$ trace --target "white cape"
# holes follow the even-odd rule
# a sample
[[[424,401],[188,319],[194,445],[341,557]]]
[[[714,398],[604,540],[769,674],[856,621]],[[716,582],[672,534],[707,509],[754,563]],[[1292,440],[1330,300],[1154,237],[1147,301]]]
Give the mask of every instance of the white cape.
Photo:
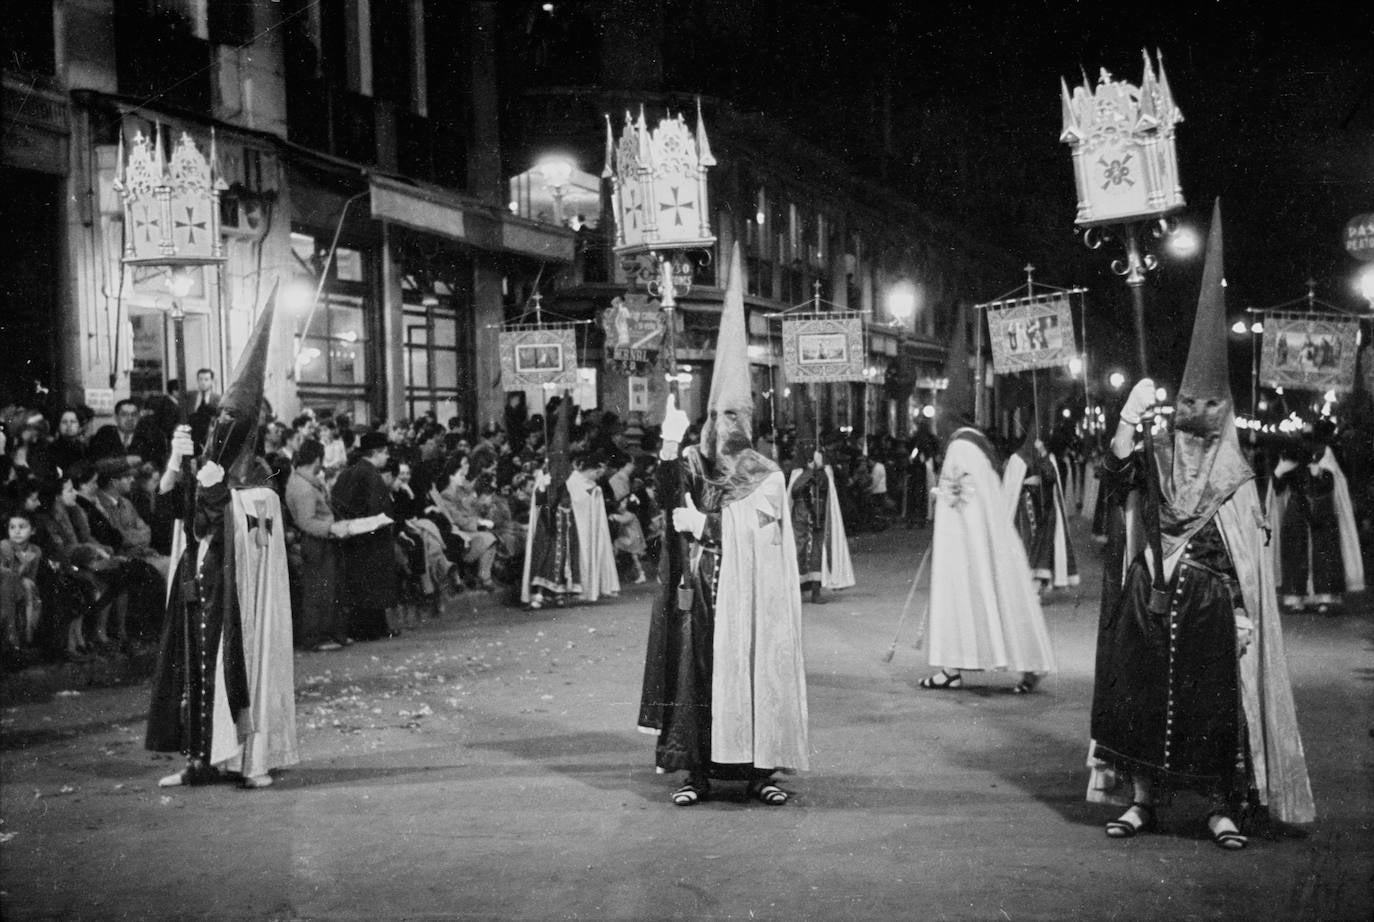
[[[827,463],[824,470],[828,482],[827,503],[827,539],[822,549],[821,583],[823,587],[837,590],[855,586],[855,581],[843,518],[836,490],[832,468]]]
[[[267,486],[230,490],[235,562],[235,569],[250,706],[237,715],[230,715],[224,692],[222,645],[217,656],[211,762],[250,777],[299,762],[294,704],[294,675],[292,619],[284,537],[284,522],[277,493]],[[250,514],[264,531],[248,528]]]
[[[1050,640],[1023,544],[1008,520],[1001,482],[983,450],[969,439],[951,438],[940,473],[932,543],[930,607],[928,645],[930,665],[954,669],[1050,672],[1056,668]]]
[[[577,531],[579,547],[580,580],[583,600],[595,601],[602,595],[618,594],[620,587],[602,489],[576,470],[566,480]]]
[[[717,589],[713,643],[711,760],[721,763],[749,763],[761,767],[798,770],[809,769],[808,710],[801,630],[801,597],[789,500],[781,471],[769,474],[747,498],[724,505],[721,511],[722,552]]]

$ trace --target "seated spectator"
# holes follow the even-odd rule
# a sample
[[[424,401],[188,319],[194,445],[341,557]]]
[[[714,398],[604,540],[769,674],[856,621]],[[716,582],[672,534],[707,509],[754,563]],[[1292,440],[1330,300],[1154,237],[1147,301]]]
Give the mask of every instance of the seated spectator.
[[[0,539],[0,638],[8,649],[7,658],[31,647],[41,616],[42,607],[38,589],[39,572],[43,557],[41,550],[32,541],[34,530],[33,512],[21,507],[12,509],[5,516],[7,538]]]
[[[159,466],[165,461],[168,450],[166,444],[159,444],[161,437],[155,423],[141,423],[142,417],[139,402],[126,397],[115,404],[115,423],[101,427],[92,438],[89,444],[87,457],[96,460],[114,457],[123,457],[131,464],[150,461]]]
[[[84,513],[77,502],[77,493],[72,476],[67,475],[57,484],[45,486],[41,493],[41,506],[36,524],[39,543],[46,557],[61,569],[56,579],[59,603],[65,602],[55,614],[56,637],[63,645],[63,653],[70,659],[82,659],[89,651],[84,632],[85,621],[96,613],[116,605],[127,606],[127,596],[122,590],[122,565],[109,548],[94,542]]]
[[[52,459],[57,468],[64,473],[69,472],[73,464],[86,458],[87,452],[86,442],[81,433],[82,427],[77,410],[73,408],[65,408],[58,419],[58,433],[52,444]]]

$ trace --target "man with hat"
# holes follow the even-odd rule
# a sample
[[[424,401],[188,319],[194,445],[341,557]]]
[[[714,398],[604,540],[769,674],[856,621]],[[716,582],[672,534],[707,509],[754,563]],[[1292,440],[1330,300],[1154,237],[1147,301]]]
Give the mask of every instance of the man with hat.
[[[1034,690],[1041,675],[1056,668],[1049,637],[1025,550],[1010,521],[1002,493],[1001,472],[996,453],[986,436],[973,425],[963,309],[959,311],[945,369],[949,383],[940,400],[939,427],[945,442],[944,458],[939,471],[930,564],[931,581],[927,646],[929,665],[942,668],[919,683],[925,689],[960,689],[963,684],[962,670],[1017,670],[1022,676],[1012,691],[1023,694]]]
[[[713,779],[745,781],[749,797],[771,806],[783,805],[790,796],[772,780],[773,772],[809,768],[807,696],[801,633],[801,602],[788,496],[782,471],[752,448],[752,406],[739,248],[733,249],[705,422],[698,445],[681,446],[689,421],[670,393],[662,429],[657,493],[668,515],[659,567],[659,591],[652,608],[638,728],[657,737],[655,763],[662,772],[686,771],[685,783],[671,794],[673,804],[690,807],[708,796]]]
[[[207,435],[198,470],[182,472],[183,459],[193,469],[195,448],[189,425],[180,425],[174,433],[171,456],[161,483],[161,499],[173,503],[189,489],[190,495],[183,503],[183,546],[168,590],[167,611],[153,685],[145,746],[152,751],[183,753],[188,761],[182,770],[159,780],[163,787],[202,783],[238,775],[246,787],[259,788],[272,784],[271,770],[298,762],[295,728],[292,628],[283,521],[277,493],[265,483],[268,470],[256,454],[270,334],[276,295],[275,287],[253,331]]]
[[[1165,792],[1186,790],[1209,799],[1205,830],[1219,847],[1234,851],[1248,844],[1238,825],[1244,810],[1266,808],[1285,823],[1311,822],[1314,808],[1287,670],[1270,552],[1252,471],[1239,444],[1229,385],[1220,209],[1214,208],[1191,345],[1169,433],[1152,436],[1155,382],[1142,378],[1127,398],[1103,471],[1106,500],[1124,508],[1124,533],[1110,546],[1124,549],[1125,571],[1108,559],[1103,578],[1121,580],[1120,586],[1104,585],[1091,722],[1089,801],[1126,805],[1125,812],[1105,825],[1109,838],[1125,839],[1156,827],[1155,805]],[[1134,443],[1138,426],[1147,434],[1143,449]]]
[[[391,519],[393,504],[391,492],[381,473],[390,458],[390,445],[385,433],[369,430],[358,439],[358,460],[340,472],[333,486],[331,496],[337,517],[341,519],[364,519],[379,525],[373,530],[344,539],[339,569],[341,588],[340,597],[348,607],[349,634],[357,640],[375,640],[399,634],[388,624],[387,612],[400,602]]]

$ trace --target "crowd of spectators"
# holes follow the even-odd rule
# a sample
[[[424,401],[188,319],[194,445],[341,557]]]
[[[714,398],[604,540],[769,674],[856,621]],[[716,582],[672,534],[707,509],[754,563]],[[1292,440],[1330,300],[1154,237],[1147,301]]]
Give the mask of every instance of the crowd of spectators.
[[[531,504],[556,415],[556,397],[540,414],[509,407],[502,420],[479,427],[458,416],[442,422],[432,414],[376,428],[354,425],[346,415],[308,410],[288,421],[266,413],[257,448],[283,503],[297,648],[327,653],[357,641],[384,639],[443,613],[445,602],[461,592],[488,592],[518,607]],[[123,399],[114,406],[114,421],[91,432],[93,414],[83,406],[56,409],[9,407],[0,412],[0,502],[7,529],[0,547],[0,667],[10,669],[44,659],[84,660],[111,651],[155,643],[161,628],[175,521],[171,502],[159,502],[158,484],[181,413],[174,398],[160,395],[146,400]],[[572,468],[601,486],[622,584],[645,583],[656,569],[664,519],[654,493],[657,435],[636,413],[624,420],[608,410],[574,410],[569,452]],[[876,438],[867,454],[838,432],[825,440],[849,532],[883,528],[903,507],[911,445]],[[217,398],[213,373],[202,369],[185,413],[198,447],[214,418]],[[758,449],[787,465],[792,432],[761,436]]]

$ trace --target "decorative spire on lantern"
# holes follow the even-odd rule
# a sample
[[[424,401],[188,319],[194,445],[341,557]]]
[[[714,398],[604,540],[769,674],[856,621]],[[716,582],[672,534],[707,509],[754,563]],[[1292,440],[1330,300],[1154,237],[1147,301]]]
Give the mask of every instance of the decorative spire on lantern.
[[[612,197],[616,220],[615,251],[623,256],[655,250],[713,247],[715,238],[711,231],[706,169],[715,165],[698,103],[695,135],[681,113],[661,119],[656,128],[650,130],[642,107],[637,118],[626,112],[623,132],[617,145],[612,141],[610,119],[607,115],[606,160],[602,175],[612,181]]]
[[[1078,193],[1077,224],[1087,226],[1161,216],[1184,206],[1175,146],[1175,125],[1184,119],[1174,102],[1161,57],[1157,53],[1158,71],[1144,51],[1144,69],[1141,87],[1115,79],[1103,69],[1095,91],[1084,74],[1083,84],[1070,94],[1066,83],[1061,79],[1062,127],[1061,140],[1071,147]]]
[[[215,163],[215,138],[211,135],[211,154],[208,162],[189,135],[183,132],[169,160],[164,162],[162,129],[158,124],[149,138],[137,130],[125,160],[124,137],[121,128],[115,189],[123,197],[126,242],[123,257],[124,263],[144,265],[193,265],[220,262],[226,258],[220,231],[219,195],[227,186],[218,175]]]

